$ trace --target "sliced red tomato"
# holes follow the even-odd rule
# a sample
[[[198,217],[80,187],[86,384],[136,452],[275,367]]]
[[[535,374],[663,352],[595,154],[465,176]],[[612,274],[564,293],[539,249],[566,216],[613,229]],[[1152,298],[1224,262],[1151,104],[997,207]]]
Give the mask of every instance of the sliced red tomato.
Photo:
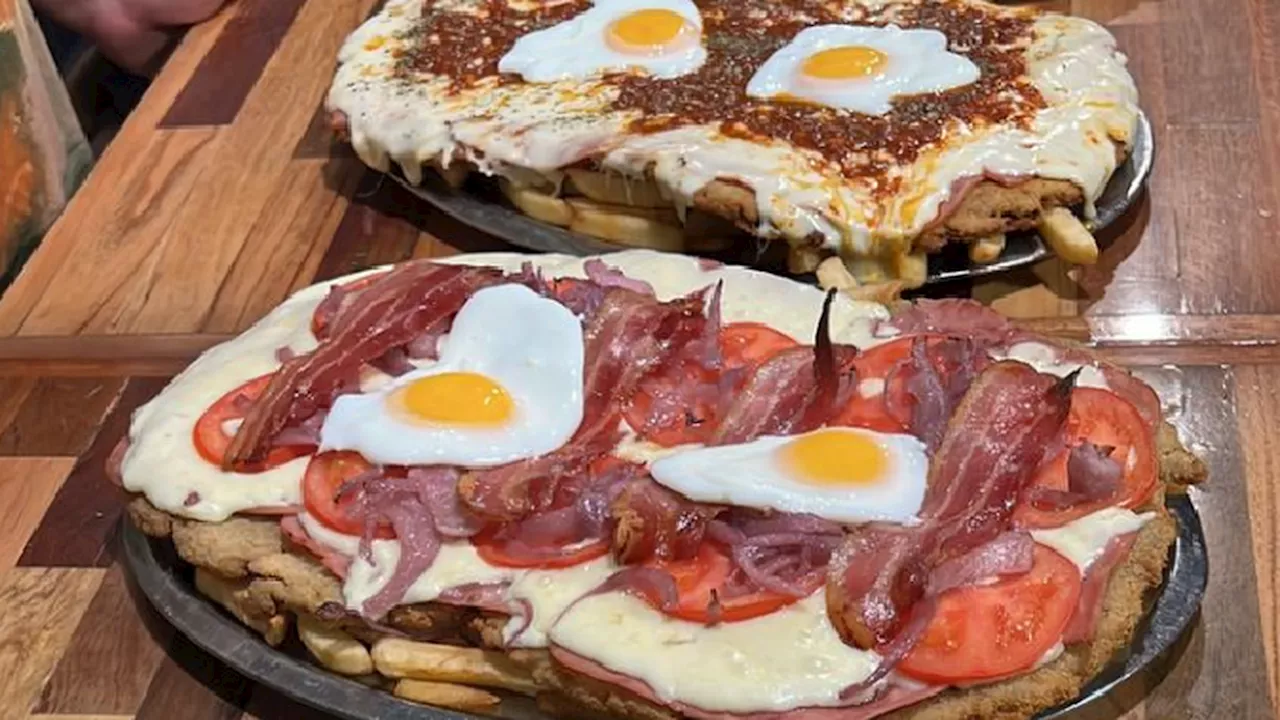
[[[198,420],[193,431],[193,440],[198,452],[207,461],[220,467],[233,436],[225,431],[225,425],[229,422],[243,419],[245,413],[240,409],[260,396],[270,382],[272,375],[268,374],[251,380],[219,398]],[[265,471],[313,451],[315,447],[307,446],[276,447],[268,452],[265,461],[245,464],[236,468],[238,472],[251,473]]]
[[[607,540],[593,540],[565,548],[549,548],[545,555],[528,549],[514,550],[508,541],[494,537],[498,528],[484,530],[472,538],[472,542],[482,560],[491,565],[503,567],[556,569],[575,566],[603,556],[609,551],[609,544]]]
[[[744,322],[728,324],[721,329],[720,341],[724,370],[732,370],[757,366],[782,351],[797,345],[795,340],[760,323]],[[714,408],[701,403],[691,408],[678,408],[657,427],[648,427],[644,433],[644,439],[666,447],[690,443],[704,442],[714,426]],[[681,378],[667,375],[648,378],[633,395],[626,408],[625,417],[631,428],[643,428],[650,419],[655,397],[666,391],[673,390]],[[691,372],[703,372],[698,368]]]
[[[344,495],[340,491],[347,481],[369,470],[372,466],[358,453],[342,451],[323,453],[312,458],[307,468],[303,481],[303,492],[304,506],[309,514],[334,531],[350,535],[360,535],[363,530],[362,519],[353,515],[354,494],[348,493]],[[374,536],[385,539],[393,538],[394,534],[389,527],[381,526]]]
[[[859,386],[844,409],[832,424],[842,426],[861,427],[883,432],[901,433],[905,431],[903,424],[889,413],[887,407],[891,401],[905,407],[910,404],[904,381],[895,378],[892,382],[889,376],[895,367],[909,357],[916,335],[909,335],[870,348],[862,352],[854,362]],[[927,347],[942,340],[942,336],[926,336]],[[879,392],[864,393],[864,388],[880,384]]]
[[[678,601],[674,608],[664,611],[657,603],[655,598],[646,598],[655,608],[672,617],[708,625],[714,619],[708,611],[713,591],[717,593],[720,606],[719,622],[735,622],[769,614],[800,599],[792,596],[768,591],[763,591],[726,598],[723,589],[732,569],[731,560],[719,546],[711,542],[704,542],[694,558],[681,561],[661,561],[652,563],[672,574],[676,582]]]
[[[1117,493],[1113,497],[1079,504],[1059,510],[1041,509],[1024,500],[1015,510],[1014,522],[1022,527],[1043,528],[1059,527],[1071,521],[1108,506],[1136,507],[1149,499],[1158,481],[1158,463],[1152,430],[1135,406],[1114,393],[1099,388],[1077,387],[1072,394],[1070,413],[1065,432],[1066,447],[1059,454],[1042,465],[1032,485],[1065,491],[1069,487],[1067,466],[1070,448],[1087,441],[1099,446],[1113,446],[1111,457],[1121,464],[1124,470]]]
[[[725,325],[721,330],[720,343],[724,367],[728,370],[759,365],[781,352],[799,344],[794,339],[761,323],[749,322],[739,322]]]
[[[1028,573],[989,585],[974,586],[948,591],[939,597],[937,611],[920,642],[897,668],[902,672],[927,683],[942,685],[959,682],[995,679],[1029,669],[1059,641],[1077,606],[1082,580],[1076,566],[1053,550],[1038,544],[1034,551],[1034,565]]]

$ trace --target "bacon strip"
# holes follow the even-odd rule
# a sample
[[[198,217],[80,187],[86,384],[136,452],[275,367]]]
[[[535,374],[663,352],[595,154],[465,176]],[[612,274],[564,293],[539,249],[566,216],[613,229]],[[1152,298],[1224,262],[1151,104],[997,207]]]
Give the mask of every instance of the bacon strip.
[[[613,526],[613,554],[621,564],[641,563],[654,559],[666,560],[691,558],[696,554],[706,534],[708,524],[722,508],[689,501],[646,477],[626,484],[610,507],[610,515]]]
[[[1041,461],[1044,450],[1066,421],[1074,375],[1060,381],[1016,362],[1000,362],[985,370],[971,386],[952,419],[931,465],[928,490],[920,513],[922,524],[914,528],[871,525],[852,531],[832,562],[827,588],[828,611],[844,639],[857,647],[886,649],[886,664],[910,651],[897,642],[925,611],[929,576],[934,569],[996,538],[1008,529],[1013,506]]]
[[[1098,446],[1087,441],[1070,449],[1067,462],[1068,489],[1064,490],[1045,487],[1032,487],[1027,489],[1026,498],[1035,508],[1047,510],[1060,510],[1086,503],[1098,502],[1114,497],[1120,485],[1124,470],[1120,462],[1110,456],[1115,448]]]
[[[498,282],[503,275],[495,270],[417,261],[406,263],[371,282],[360,294],[360,302],[341,307],[332,319],[330,336],[311,352],[295,358],[284,364],[249,410],[230,444],[222,465],[229,471],[239,463],[262,459],[275,436],[284,428],[301,422],[330,405],[340,390],[357,384],[360,367],[413,340],[444,317],[452,316],[477,289]]]
[[[1009,343],[1026,333],[1017,328],[1005,317],[989,307],[971,299],[918,299],[895,313],[889,320],[878,323],[876,329],[877,335],[890,328],[904,335],[929,333],[969,339],[985,346],[991,346]]]

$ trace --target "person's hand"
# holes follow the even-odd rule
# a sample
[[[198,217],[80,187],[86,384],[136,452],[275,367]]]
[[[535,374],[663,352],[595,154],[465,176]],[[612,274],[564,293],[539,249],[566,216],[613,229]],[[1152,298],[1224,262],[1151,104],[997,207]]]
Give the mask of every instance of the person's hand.
[[[216,12],[227,0],[31,0],[34,6],[55,21],[80,34],[95,44],[108,59],[131,71],[145,73],[181,27],[205,20]]]

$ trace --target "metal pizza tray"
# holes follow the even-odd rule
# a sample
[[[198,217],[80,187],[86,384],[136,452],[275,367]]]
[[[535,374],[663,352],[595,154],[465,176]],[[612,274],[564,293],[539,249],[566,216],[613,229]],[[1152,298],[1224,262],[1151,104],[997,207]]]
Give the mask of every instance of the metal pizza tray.
[[[419,186],[411,185],[395,171],[390,175],[413,193],[460,222],[522,248],[535,251],[583,255],[604,254],[624,247],[539,221],[525,215],[508,204],[489,182],[469,182],[464,191],[454,191],[430,173]],[[1153,165],[1154,145],[1151,125],[1145,114],[1140,114],[1132,148],[1125,162],[1117,168],[1097,202],[1093,232],[1106,238],[1102,231],[1122,217],[1142,194]],[[1049,252],[1036,232],[1010,234],[1002,256],[990,264],[972,264],[963,245],[955,244],[930,257],[927,283],[934,283],[1003,272],[1037,262],[1049,256]],[[755,257],[739,257],[744,250],[740,249],[734,256],[714,255],[718,260],[753,265]]]
[[[268,647],[261,638],[200,595],[193,587],[191,568],[176,558],[170,543],[151,541],[126,520],[122,531],[125,560],[137,584],[159,613],[194,643],[228,665],[230,669],[298,701],[350,720],[478,720],[492,718],[413,704],[396,698],[388,693],[330,673],[297,655]],[[1197,512],[1188,496],[1169,497],[1168,506],[1180,526],[1162,590],[1156,595],[1127,652],[1090,683],[1076,699],[1037,716],[1041,720],[1072,718],[1077,711],[1128,682],[1152,688],[1175,656],[1177,641],[1195,619],[1206,588],[1208,568],[1204,534]],[[518,720],[549,720],[527,699],[513,697],[503,703],[501,717]]]

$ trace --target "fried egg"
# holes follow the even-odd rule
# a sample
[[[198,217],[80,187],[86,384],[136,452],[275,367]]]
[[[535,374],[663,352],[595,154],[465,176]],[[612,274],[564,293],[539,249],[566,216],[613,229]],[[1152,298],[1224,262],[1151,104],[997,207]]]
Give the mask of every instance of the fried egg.
[[[598,0],[591,8],[570,20],[520,37],[499,62],[498,71],[520,75],[528,82],[553,82],[558,80],[579,79],[636,69],[658,78],[670,79],[696,71],[707,58],[702,42],[702,18],[692,0]]]
[[[839,522],[887,521],[906,524],[914,522],[925,493],[928,464],[924,445],[911,435],[879,433],[860,428],[827,428],[792,437],[767,436],[747,443],[689,450],[657,460],[648,468],[657,482],[693,500],[796,513],[808,513]]]
[[[978,67],[966,57],[947,51],[947,37],[937,30],[845,25],[824,25],[805,29],[764,63],[747,84],[747,94],[756,98],[808,102],[873,115],[882,115],[892,110],[892,100],[897,96],[941,91],[975,82],[980,74]]]
[[[382,464],[444,464],[484,468],[544,454],[561,446],[574,434],[583,416],[584,343],[580,321],[564,306],[520,285],[508,284],[484,289],[472,295],[456,316],[449,334],[443,341],[439,361],[400,376],[374,392],[339,396],[321,429],[321,450],[355,450],[372,462]]]

